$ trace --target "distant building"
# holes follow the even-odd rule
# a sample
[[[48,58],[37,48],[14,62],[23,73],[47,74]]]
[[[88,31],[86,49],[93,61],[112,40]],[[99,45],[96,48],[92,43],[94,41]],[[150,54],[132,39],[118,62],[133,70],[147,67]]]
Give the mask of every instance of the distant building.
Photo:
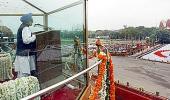
[[[166,27],[166,21],[164,20],[162,20],[159,25],[160,30],[161,29],[165,29]]]
[[[159,27],[161,29],[166,29],[170,30],[170,19],[166,20],[168,21],[163,20],[160,22]]]
[[[168,19],[166,23],[166,28],[169,29],[170,29],[170,19]]]

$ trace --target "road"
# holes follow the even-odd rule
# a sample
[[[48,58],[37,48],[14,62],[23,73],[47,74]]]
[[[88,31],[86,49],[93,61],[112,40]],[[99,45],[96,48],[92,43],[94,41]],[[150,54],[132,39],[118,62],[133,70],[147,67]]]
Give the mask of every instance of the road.
[[[155,62],[148,61],[144,60],[127,57],[114,57],[116,56],[112,57],[114,65],[115,79],[115,80],[119,80],[122,83],[126,84],[126,82],[129,82],[131,86],[137,87],[140,88],[144,88],[144,90],[155,93],[156,91],[160,92],[160,95],[168,97],[170,97],[170,64]]]

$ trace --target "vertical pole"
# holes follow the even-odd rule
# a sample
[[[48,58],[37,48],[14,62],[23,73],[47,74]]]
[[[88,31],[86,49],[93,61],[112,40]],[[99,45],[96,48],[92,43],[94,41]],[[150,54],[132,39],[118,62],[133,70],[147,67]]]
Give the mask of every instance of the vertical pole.
[[[0,32],[0,52],[2,52],[2,47],[1,49],[2,46],[2,42],[1,44],[3,37],[2,35],[4,35]]]
[[[83,7],[84,5],[83,10],[83,15],[84,19],[83,17],[84,22],[83,27],[84,36],[83,41],[85,43],[84,47],[85,47],[87,53],[86,54],[86,68],[89,67],[88,60],[88,31],[87,18],[87,1],[89,0],[84,0],[83,3]],[[89,82],[88,84],[89,80],[89,76],[88,78],[89,74],[89,71],[86,75],[85,73],[86,82],[87,82],[86,86],[88,86]]]
[[[44,14],[43,19],[43,25],[47,27],[43,29],[46,31],[48,31],[48,15],[46,14]]]

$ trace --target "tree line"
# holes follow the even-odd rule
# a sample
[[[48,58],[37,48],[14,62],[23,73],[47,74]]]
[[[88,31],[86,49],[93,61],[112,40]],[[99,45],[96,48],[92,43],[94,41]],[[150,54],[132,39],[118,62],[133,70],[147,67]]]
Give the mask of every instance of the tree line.
[[[130,27],[124,26],[124,28],[123,29],[111,31],[112,30],[97,30],[94,32],[90,32],[89,37],[90,38],[94,38],[98,36],[109,36],[111,40],[112,39],[131,40],[144,40],[149,39],[149,41],[153,43],[157,42],[162,44],[166,43],[166,44],[170,43],[170,30],[165,30],[167,29],[162,30],[156,27],[154,27],[148,28],[143,26],[135,27]]]

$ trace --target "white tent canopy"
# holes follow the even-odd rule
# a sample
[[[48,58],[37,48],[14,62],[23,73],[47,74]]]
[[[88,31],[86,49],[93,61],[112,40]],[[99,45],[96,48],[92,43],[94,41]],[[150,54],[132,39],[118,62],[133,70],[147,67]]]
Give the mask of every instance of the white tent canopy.
[[[74,6],[79,4],[82,3],[83,0],[0,0],[0,16],[19,16],[26,13],[30,12],[37,16],[37,15],[40,16],[45,14],[49,14],[57,10],[61,10],[62,8],[66,9],[67,7],[69,8],[70,6]]]
[[[22,16],[24,14],[28,13],[32,13],[34,17],[35,16],[42,16],[43,18],[43,24],[44,26],[48,26],[48,16],[51,14],[64,10],[68,8],[70,8],[77,5],[82,4],[84,0],[0,0],[0,16]]]

